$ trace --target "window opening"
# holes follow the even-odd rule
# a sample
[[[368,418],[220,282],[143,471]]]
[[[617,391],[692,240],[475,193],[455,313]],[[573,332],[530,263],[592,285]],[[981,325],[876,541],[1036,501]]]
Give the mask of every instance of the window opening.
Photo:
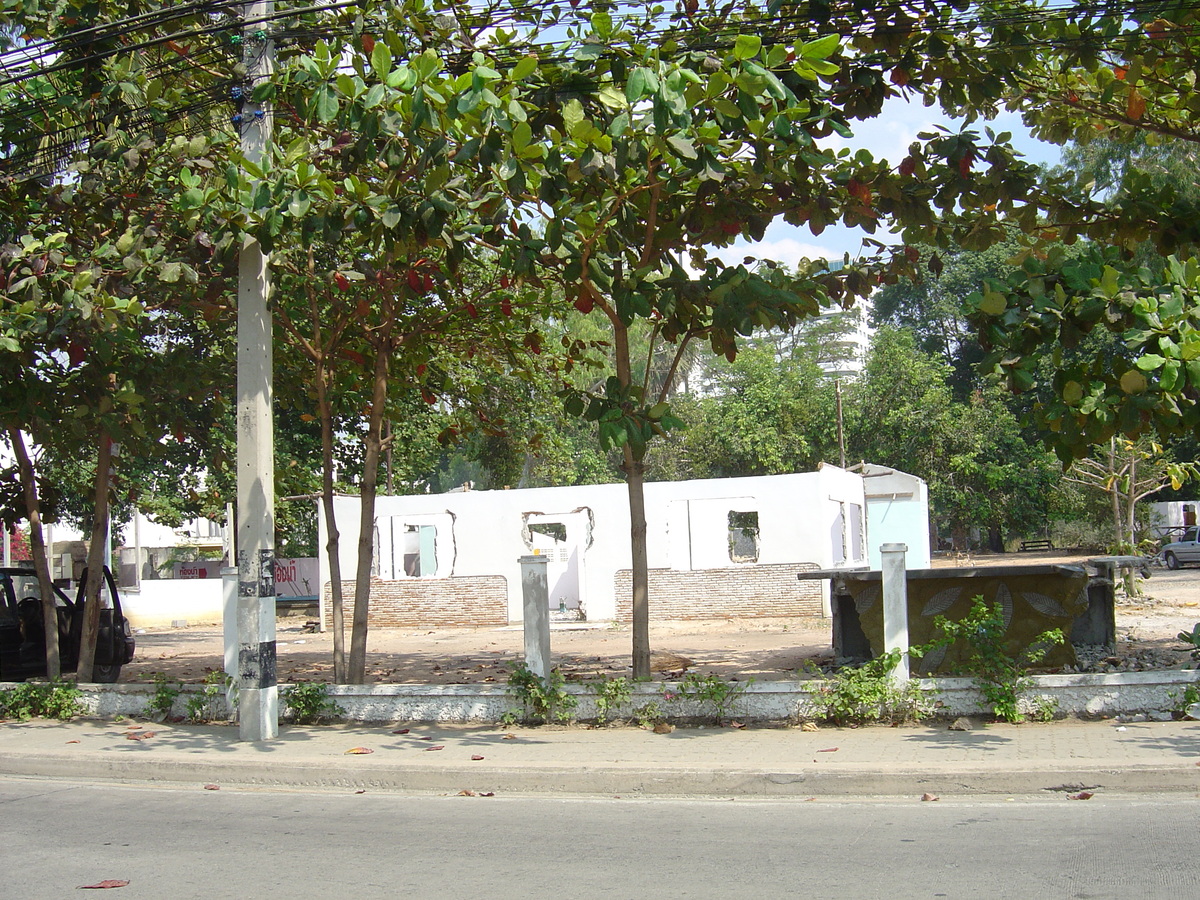
[[[436,554],[436,525],[405,525],[403,539],[403,568],[405,576],[412,577],[430,576],[435,574],[437,569]]]
[[[759,558],[759,516],[757,511],[729,511],[728,516],[728,544],[730,561],[737,563],[748,563],[757,562]]]

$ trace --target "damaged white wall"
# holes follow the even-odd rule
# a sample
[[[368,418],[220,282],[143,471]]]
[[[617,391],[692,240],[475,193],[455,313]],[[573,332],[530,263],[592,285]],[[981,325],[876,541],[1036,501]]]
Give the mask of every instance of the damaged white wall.
[[[549,558],[550,606],[585,609],[588,621],[605,621],[615,617],[614,575],[630,566],[630,527],[626,486],[610,485],[471,492],[377,498],[374,572],[385,581],[499,575],[508,581],[508,620],[517,622],[523,617],[519,557],[537,552]],[[866,565],[870,544],[864,478],[858,474],[827,466],[814,473],[645,484],[649,568],[685,571],[746,568],[768,564],[808,564],[823,568]],[[335,499],[342,573],[354,572],[360,499],[346,495]],[[911,535],[887,530],[888,540],[905,540],[911,546],[910,565],[928,565],[928,552],[919,560],[922,536],[927,544],[927,513]],[[321,585],[329,583],[327,557],[321,553]],[[326,547],[327,529],[322,515],[319,546]]]

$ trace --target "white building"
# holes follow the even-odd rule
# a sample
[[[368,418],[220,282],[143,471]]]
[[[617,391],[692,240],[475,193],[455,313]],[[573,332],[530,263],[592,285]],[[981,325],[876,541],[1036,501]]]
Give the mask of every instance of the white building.
[[[908,543],[910,567],[928,567],[928,507],[923,481],[888,470],[868,477],[826,465],[813,473],[645,484],[652,619],[829,615],[821,583],[796,579],[801,568],[864,567],[883,541]],[[374,624],[412,626],[501,625],[522,620],[520,557],[534,554],[547,556],[551,609],[580,611],[591,621],[627,621],[630,617],[630,518],[625,484],[386,497],[377,499],[370,617]],[[343,578],[355,571],[360,498],[347,496],[335,499]],[[328,622],[328,562],[321,555],[322,619]],[[348,617],[353,595],[353,580],[343,583]],[[870,519],[874,502],[880,516],[878,536]],[[319,542],[325,547],[328,529],[322,517]]]

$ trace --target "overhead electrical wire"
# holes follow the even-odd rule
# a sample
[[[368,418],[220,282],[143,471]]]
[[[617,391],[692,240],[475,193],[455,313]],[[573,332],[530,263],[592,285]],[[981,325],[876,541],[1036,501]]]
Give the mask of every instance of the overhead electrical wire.
[[[178,46],[193,38],[225,34],[240,35],[255,27],[364,6],[363,0],[347,0],[276,9],[274,13],[246,20],[233,15],[234,4],[207,1],[175,6],[69,31],[60,39],[49,39],[21,47],[21,63],[9,66],[4,59],[15,50],[0,54],[0,88],[16,85],[24,81],[93,66],[110,58],[163,46]],[[1015,3],[951,13],[946,18],[912,19],[913,5],[901,3],[884,4],[863,12],[843,8],[832,10],[828,29],[849,38],[868,33],[876,35],[1028,25],[1100,15],[1147,16],[1182,8],[1159,0],[1135,2],[1067,2],[1036,7]],[[170,119],[188,120],[227,101],[239,80],[231,72],[241,60],[234,44],[226,56],[219,44],[188,45],[178,59],[165,58],[154,63],[150,70],[163,75],[191,68],[208,76],[203,98],[172,110]],[[821,33],[806,4],[785,4],[778,15],[740,18],[705,30],[703,42],[683,45],[689,51],[727,49],[739,33],[775,34],[780,41],[810,39]],[[516,27],[564,7],[556,0],[540,0],[522,4],[505,3],[445,10],[460,28],[484,31],[500,19]],[[19,162],[61,158],[89,134],[85,122],[37,135],[40,146],[24,153],[11,146],[0,167],[11,175]],[[384,24],[366,19],[362,24],[337,26],[331,22],[270,31],[270,38],[296,44],[349,35],[358,28]],[[483,47],[501,65],[510,65],[532,50],[564,44],[561,34],[507,48]],[[7,115],[30,114],[37,109],[71,111],[75,101],[65,92],[56,98],[41,97],[1,107]],[[678,10],[642,20],[649,29],[640,36],[680,34]],[[223,20],[148,36],[147,29],[204,15],[221,16]],[[168,125],[150,112],[129,111],[125,123]],[[30,46],[58,58],[48,65],[36,66],[30,58]],[[115,41],[115,45],[79,57],[69,52]],[[211,68],[225,65],[231,70],[229,79],[214,78]],[[580,22],[574,12],[556,28]],[[552,61],[566,61],[568,56],[538,54]],[[888,22],[901,14],[906,20],[890,29]],[[1110,38],[1110,49],[1125,39],[1119,34]],[[1068,45],[1069,41],[1046,41],[1046,44]],[[853,22],[850,15],[862,15],[863,21]]]

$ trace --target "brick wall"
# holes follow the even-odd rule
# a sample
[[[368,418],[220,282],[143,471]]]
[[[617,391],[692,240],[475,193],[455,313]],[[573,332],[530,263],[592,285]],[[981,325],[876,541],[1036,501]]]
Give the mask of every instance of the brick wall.
[[[507,580],[502,576],[478,576],[431,579],[417,578],[389,581],[372,578],[369,622],[370,626],[393,627],[438,627],[508,625],[508,595]],[[352,620],[354,581],[343,582],[344,614],[347,625]],[[327,628],[332,626],[331,595],[330,584],[325,584],[324,591]]]
[[[649,573],[650,621],[689,619],[811,616],[822,616],[821,580],[800,581],[796,576],[799,571],[816,569],[815,564],[793,564],[758,565],[687,571],[652,569]],[[615,578],[617,621],[631,621],[631,570],[626,569],[617,571]]]

